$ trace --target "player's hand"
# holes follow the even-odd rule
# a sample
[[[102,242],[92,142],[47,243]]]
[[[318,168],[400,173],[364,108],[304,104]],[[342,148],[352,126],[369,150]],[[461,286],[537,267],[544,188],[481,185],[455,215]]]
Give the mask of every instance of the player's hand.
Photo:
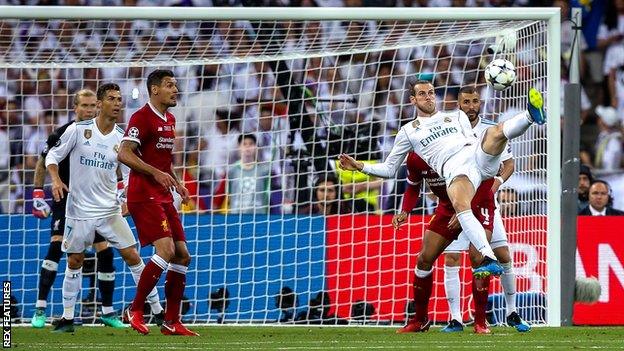
[[[161,171],[157,171],[153,176],[156,181],[157,182],[164,187],[169,190],[170,190],[177,187],[177,183],[173,177],[169,174]]]
[[[405,212],[403,211],[398,214],[394,215],[394,216],[392,219],[392,224],[395,230],[398,230],[401,224],[402,224],[407,220],[408,214]]]
[[[67,186],[67,185],[63,183],[60,179],[53,179],[52,184],[52,194],[55,202],[60,202],[64,197],[64,191],[70,192]]]
[[[456,230],[460,228],[460,224],[457,218],[456,214],[454,214],[449,221],[447,228],[450,230]]]
[[[51,209],[47,202],[45,200],[45,194],[43,189],[35,189],[33,192],[33,206],[32,213],[36,218],[43,219],[47,218],[50,215]]]
[[[341,154],[339,157],[339,164],[342,169],[350,171],[358,171],[363,169],[364,164],[361,162],[357,161],[353,158],[350,156],[346,154]]]
[[[127,202],[123,202],[121,205],[121,215],[125,217],[125,216],[129,215],[129,211],[128,209]]]
[[[190,202],[190,194],[187,188],[181,184],[178,184],[176,187],[176,191],[182,198],[182,203],[186,205]]]
[[[501,177],[495,177],[493,182],[492,189],[493,194],[496,194],[502,184],[501,180],[499,178]]]

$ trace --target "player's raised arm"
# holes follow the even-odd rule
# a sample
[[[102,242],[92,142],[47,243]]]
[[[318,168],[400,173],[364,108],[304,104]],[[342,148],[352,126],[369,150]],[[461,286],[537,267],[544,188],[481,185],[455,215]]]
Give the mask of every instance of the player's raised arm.
[[[69,153],[74,147],[76,143],[76,125],[72,123],[61,136],[56,145],[49,150],[45,160],[45,165],[52,179],[52,192],[54,200],[58,202],[64,197],[63,191],[69,191],[67,185],[63,183],[59,175],[58,166],[59,163],[66,158]]]
[[[365,164],[345,154],[340,155],[340,168],[353,171],[358,170],[367,174],[383,178],[390,178],[394,176],[403,162],[407,155],[412,149],[410,142],[404,129],[400,129],[396,136],[394,144],[390,153],[384,161],[383,163],[375,164]]]
[[[177,184],[176,180],[169,174],[161,171],[143,161],[142,159],[137,156],[135,152],[139,145],[138,143],[130,140],[123,140],[120,146],[120,149],[118,155],[118,161],[124,164],[133,170],[139,172],[150,175],[161,185],[168,189],[175,188]]]

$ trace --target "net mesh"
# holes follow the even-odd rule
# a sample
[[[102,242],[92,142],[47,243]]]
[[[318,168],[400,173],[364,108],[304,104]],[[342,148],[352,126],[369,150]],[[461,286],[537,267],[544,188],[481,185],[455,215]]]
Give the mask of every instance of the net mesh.
[[[120,84],[126,110],[121,124],[147,102],[146,77],[155,67],[173,69],[180,89],[179,105],[171,110],[177,116],[175,168],[192,193],[193,205],[181,207],[192,260],[187,279],[184,319],[193,322],[376,324],[402,323],[410,312],[411,284],[422,235],[436,202],[426,188],[407,225],[395,232],[389,222],[399,209],[406,184],[404,167],[395,178],[384,180],[339,170],[336,159],[342,152],[370,162],[380,162],[391,149],[396,131],[416,114],[409,102],[408,84],[416,78],[434,80],[440,110],[456,109],[458,89],[465,85],[477,85],[483,98],[482,117],[499,122],[525,108],[527,90],[531,86],[546,91],[546,23],[537,21],[205,21],[28,21],[0,20],[0,103],[11,157],[6,166],[8,192],[3,195],[4,227],[0,228],[0,265],[6,268],[26,321],[32,314],[36,299],[39,264],[46,254],[50,223],[29,216],[34,166],[49,132],[73,118],[71,95],[83,87],[95,90],[100,83],[113,82]],[[538,324],[545,321],[546,262],[546,212],[545,130],[535,127],[511,144],[517,167],[500,202],[518,277],[518,305],[524,318]],[[505,57],[516,65],[518,79],[510,89],[496,93],[484,83],[483,68],[495,57]],[[117,257],[116,307],[120,308],[134,298],[134,285],[129,271]],[[441,324],[449,317],[444,295],[442,269],[436,269],[430,317]],[[517,47],[509,53],[487,54],[502,30],[517,32]],[[503,296],[498,280],[493,285],[490,310],[493,323],[504,322]],[[60,290],[62,278],[58,278],[50,294],[48,315],[62,313]],[[471,273],[462,268],[462,307],[468,320]],[[93,305],[83,301],[80,314],[86,320],[94,315]],[[151,256],[151,249],[142,249],[143,258]]]

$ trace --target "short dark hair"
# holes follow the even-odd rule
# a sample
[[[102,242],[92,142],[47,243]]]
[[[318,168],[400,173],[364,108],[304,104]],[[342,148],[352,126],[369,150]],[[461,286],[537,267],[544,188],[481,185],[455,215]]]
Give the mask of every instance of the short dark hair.
[[[478,91],[475,86],[469,85],[470,86],[465,86],[460,89],[458,95],[463,93],[464,94],[478,94]]]
[[[590,183],[594,181],[594,179],[590,167],[584,164],[581,164],[580,167],[579,175],[586,175],[590,181]]]
[[[120,91],[120,88],[118,84],[114,83],[107,83],[100,85],[97,90],[96,96],[99,101],[103,100],[107,93],[107,92],[112,90],[115,91]]]
[[[410,84],[409,88],[410,90],[410,96],[415,96],[415,86],[418,85],[423,84],[427,84],[431,85],[435,87],[432,81],[423,79],[419,79]]]
[[[255,135],[253,134],[240,134],[238,138],[238,144],[240,145],[245,139],[249,139],[253,140],[254,144],[257,144],[257,139]]]
[[[174,73],[170,70],[166,70],[158,69],[149,74],[147,80],[148,97],[149,96],[151,96],[151,86],[154,85],[160,86],[160,85],[165,77],[171,77],[171,78],[175,77]]]
[[[335,185],[339,185],[339,182],[337,178],[332,174],[323,174],[325,175],[320,175],[319,177],[314,184],[314,188],[316,188],[322,183],[328,182],[332,182]]]

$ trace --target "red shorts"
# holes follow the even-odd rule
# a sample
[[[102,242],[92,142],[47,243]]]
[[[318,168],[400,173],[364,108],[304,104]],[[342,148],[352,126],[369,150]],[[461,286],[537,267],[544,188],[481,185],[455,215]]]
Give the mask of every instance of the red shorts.
[[[152,243],[160,238],[171,237],[175,241],[186,241],[184,231],[177,211],[172,203],[138,202],[127,202],[128,209],[134,221],[137,230],[140,243],[142,247]]]
[[[486,180],[480,185],[471,203],[472,211],[476,218],[481,223],[485,230],[493,231],[493,221],[495,208],[494,195],[491,190],[493,181]],[[447,239],[452,241],[456,239],[462,231],[461,227],[454,230],[449,229],[447,226],[455,212],[450,202],[441,202],[438,205],[428,225],[428,229],[442,236]]]

